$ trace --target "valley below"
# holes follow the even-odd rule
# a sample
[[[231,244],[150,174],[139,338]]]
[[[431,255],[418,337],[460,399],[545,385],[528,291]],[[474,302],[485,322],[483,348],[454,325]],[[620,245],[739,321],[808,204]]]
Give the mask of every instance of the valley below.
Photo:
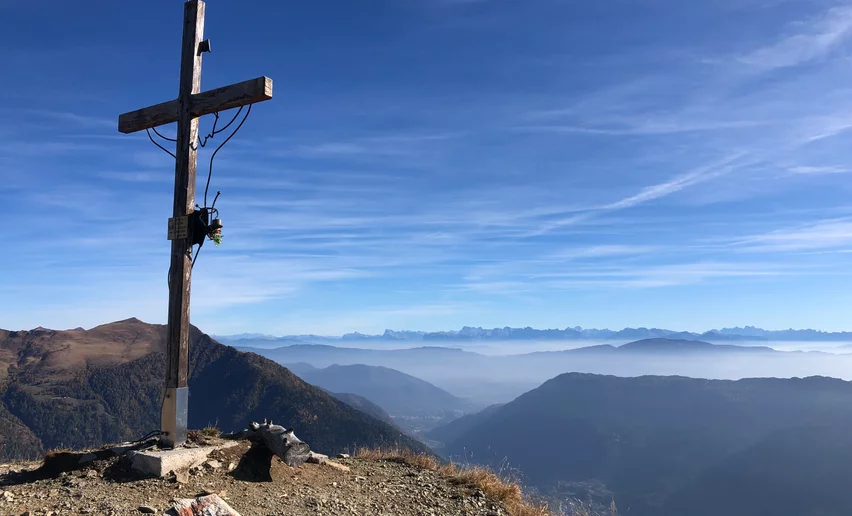
[[[614,502],[620,513],[643,516],[791,514],[846,514],[852,511],[852,479],[847,470],[852,454],[847,437],[852,430],[852,384],[844,379],[852,361],[841,343],[833,350],[777,350],[764,342],[710,343],[697,340],[654,338],[619,343],[571,342],[562,350],[531,351],[527,342],[496,344],[504,352],[482,353],[451,343],[394,347],[359,341],[357,347],[303,342],[274,347],[224,345],[193,328],[190,361],[190,427],[215,426],[229,432],[243,427],[248,421],[269,418],[293,428],[310,445],[335,454],[366,446],[393,446],[436,455],[460,465],[481,465],[512,479],[565,514],[607,514]],[[134,439],[157,426],[164,360],[164,327],[131,319],[84,330],[0,331],[0,371],[4,376],[0,410],[0,452],[5,460],[34,459],[53,447],[81,448]]]

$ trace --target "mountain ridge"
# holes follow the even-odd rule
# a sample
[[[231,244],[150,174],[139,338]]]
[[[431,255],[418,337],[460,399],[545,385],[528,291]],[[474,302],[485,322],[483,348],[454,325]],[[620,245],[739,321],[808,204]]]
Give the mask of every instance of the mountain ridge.
[[[669,351],[673,352],[696,351],[718,352],[724,351],[760,353],[797,354],[805,353],[812,354],[832,354],[821,351],[778,350],[768,346],[747,346],[732,344],[721,344],[698,340],[666,338],[658,337],[631,341],[620,345],[598,344],[561,350],[533,351],[509,354],[504,356],[519,357],[527,357],[539,355],[626,352],[648,352]],[[247,346],[233,346],[237,349],[260,353],[292,352],[305,351],[356,356],[366,356],[399,355],[430,352],[445,353],[460,357],[498,358],[502,355],[488,355],[472,351],[440,346],[423,346],[411,348],[396,348],[384,349],[336,346],[328,344],[311,344],[301,343],[269,348],[258,348]],[[284,363],[284,365],[298,367],[317,367],[302,360],[295,363]],[[329,363],[326,367],[334,365],[356,365]]]
[[[444,415],[449,412],[470,410],[470,405],[463,400],[440,388],[424,380],[388,367],[359,364],[344,365],[334,364],[321,369],[308,370],[304,369],[296,372],[303,380],[331,392],[344,392],[359,395],[380,406],[391,416],[400,416],[417,417]]]
[[[150,430],[159,428],[159,415],[165,366],[166,327],[129,319],[81,331],[68,331],[39,329],[32,331],[0,331],[0,441],[0,459],[32,458],[53,447],[79,448],[134,439]],[[331,452],[345,451],[349,445],[380,445],[397,442],[412,449],[427,452],[426,446],[406,435],[397,428],[303,381],[286,368],[258,354],[244,352],[217,342],[191,325],[189,357],[189,425],[198,429],[212,424],[229,431],[242,429],[249,421],[270,418],[296,428],[303,440]],[[347,402],[365,404],[348,396]]]
[[[346,341],[454,341],[523,340],[636,340],[650,338],[668,338],[690,340],[731,341],[804,341],[813,342],[852,341],[852,331],[831,332],[809,329],[766,330],[752,326],[713,329],[700,333],[694,332],[642,327],[634,328],[629,327],[619,330],[584,328],[578,326],[561,329],[535,329],[530,327],[518,328],[507,327],[487,329],[480,327],[463,326],[460,330],[440,331],[433,332],[404,330],[399,331],[387,329],[381,334],[370,335],[354,332],[339,336],[297,335],[277,337],[263,334],[250,339],[248,334],[213,336],[223,342],[249,342],[254,341],[277,342],[290,342],[297,341],[307,343]]]
[[[798,500],[808,502],[797,514],[850,514],[852,497],[832,500],[832,512],[806,512],[820,505],[811,494],[847,492],[851,482],[842,474],[823,474],[844,470],[852,454],[847,435],[852,426],[852,382],[821,376],[798,378],[749,378],[735,381],[649,375],[630,378],[582,373],[563,373],[491,412],[433,430],[429,436],[447,438],[443,452],[449,458],[463,457],[475,463],[496,467],[506,462],[519,470],[526,481],[546,492],[583,493],[607,504],[613,497],[620,510],[639,516],[677,516],[685,514],[748,516],[756,514],[793,514],[772,493],[791,487],[791,478],[797,480]],[[739,474],[738,499],[727,497],[733,472]],[[812,466],[832,462],[812,477]]]

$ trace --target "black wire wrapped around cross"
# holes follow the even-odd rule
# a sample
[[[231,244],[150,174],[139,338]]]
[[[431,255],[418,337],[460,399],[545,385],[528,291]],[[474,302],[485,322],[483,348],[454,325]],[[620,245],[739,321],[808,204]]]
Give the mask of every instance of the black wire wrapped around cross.
[[[212,176],[213,161],[219,151],[240,129],[247,119],[253,106],[249,104],[245,114],[235,129],[213,152],[209,162],[208,177],[206,182],[202,206],[196,205],[196,211],[190,216],[189,227],[192,234],[191,239],[192,245],[199,245],[192,260],[193,267],[197,259],[206,237],[214,241],[217,246],[221,244],[223,225],[218,215],[218,211],[215,207],[216,201],[221,194],[218,190],[211,206],[207,205],[208,192]],[[224,127],[216,129],[220,116],[218,111],[214,113],[214,121],[211,132],[191,146],[193,151],[205,147],[209,140],[228,129],[237,119],[243,111],[243,105],[238,110],[230,121]],[[151,142],[171,156],[176,157],[173,153],[158,143],[151,135],[151,129],[159,137],[166,141],[175,142],[177,140],[163,135],[154,127],[145,130]]]

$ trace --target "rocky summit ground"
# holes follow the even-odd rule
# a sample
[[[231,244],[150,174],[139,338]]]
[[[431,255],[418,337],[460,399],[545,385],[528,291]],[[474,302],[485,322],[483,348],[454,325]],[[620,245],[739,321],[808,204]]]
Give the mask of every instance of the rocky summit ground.
[[[216,493],[243,516],[354,515],[475,515],[504,516],[508,514],[504,507],[474,486],[464,484],[433,471],[425,470],[399,461],[356,458],[335,460],[342,468],[327,464],[306,464],[294,469],[243,441],[238,446],[213,452],[205,464],[192,470],[164,479],[143,479],[133,474],[122,459],[115,458],[92,462],[82,469],[57,473],[50,478],[32,479],[20,474],[37,469],[42,463],[19,463],[0,466],[0,474],[4,480],[0,493],[0,514],[37,516],[83,514],[110,516],[133,514],[165,514],[176,499],[195,498],[203,494]]]

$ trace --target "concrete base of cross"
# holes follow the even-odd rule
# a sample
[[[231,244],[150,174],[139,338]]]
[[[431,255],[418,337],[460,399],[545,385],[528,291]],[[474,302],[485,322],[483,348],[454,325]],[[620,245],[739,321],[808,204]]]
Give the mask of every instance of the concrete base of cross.
[[[131,462],[131,469],[146,476],[163,478],[172,472],[184,471],[193,467],[199,466],[205,462],[210,453],[217,450],[226,449],[237,445],[237,442],[225,442],[217,445],[203,446],[188,448],[179,448],[164,450],[157,449],[127,452],[127,456]]]

